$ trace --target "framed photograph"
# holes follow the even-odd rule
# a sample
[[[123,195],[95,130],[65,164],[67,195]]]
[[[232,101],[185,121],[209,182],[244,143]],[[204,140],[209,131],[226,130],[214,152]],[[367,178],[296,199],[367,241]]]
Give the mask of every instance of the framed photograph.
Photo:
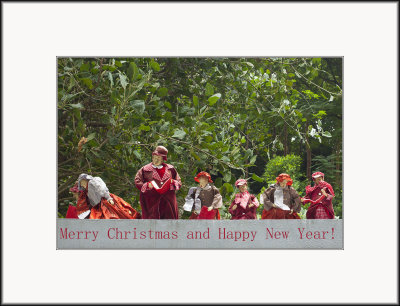
[[[57,57],[58,179],[57,248],[320,248],[343,249],[343,198],[342,194],[343,104],[343,57],[336,57]]]

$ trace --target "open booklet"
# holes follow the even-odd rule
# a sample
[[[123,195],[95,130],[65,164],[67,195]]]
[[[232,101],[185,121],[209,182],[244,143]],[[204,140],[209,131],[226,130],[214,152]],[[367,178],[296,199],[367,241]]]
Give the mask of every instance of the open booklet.
[[[168,180],[160,186],[153,180],[151,183],[156,191],[160,194],[164,194],[166,192],[170,190],[171,180]]]

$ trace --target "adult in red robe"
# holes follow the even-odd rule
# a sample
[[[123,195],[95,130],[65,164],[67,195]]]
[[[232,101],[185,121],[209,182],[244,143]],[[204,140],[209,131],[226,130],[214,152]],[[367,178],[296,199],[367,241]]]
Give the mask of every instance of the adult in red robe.
[[[307,211],[306,216],[307,219],[333,219],[335,218],[332,200],[334,197],[334,191],[331,185],[324,181],[324,174],[321,172],[316,172],[312,174],[312,178],[314,182],[314,186],[312,188],[310,185],[306,186],[306,193],[305,197],[301,199],[303,205],[307,203],[311,203]]]
[[[264,207],[261,217],[263,219],[300,219],[300,216],[298,214],[301,208],[301,199],[299,195],[296,191],[292,186],[293,181],[288,173],[281,173],[276,179],[277,183],[272,185],[264,191],[261,197]]]
[[[135,185],[140,191],[140,203],[142,210],[142,219],[178,219],[178,207],[176,197],[176,191],[180,189],[182,185],[180,177],[173,165],[164,163],[167,159],[168,150],[162,146],[158,146],[152,154],[152,162],[142,167],[137,173],[135,177]],[[165,184],[169,188],[163,188]]]

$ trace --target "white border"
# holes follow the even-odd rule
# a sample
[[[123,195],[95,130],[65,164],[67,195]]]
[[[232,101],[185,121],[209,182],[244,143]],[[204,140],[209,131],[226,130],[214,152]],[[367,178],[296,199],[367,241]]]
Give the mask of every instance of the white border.
[[[101,302],[152,303],[298,303],[325,302],[392,303],[397,302],[397,142],[397,11],[398,3],[184,3],[116,3],[16,3],[2,2],[3,42],[3,179],[3,303]],[[56,251],[54,207],[56,196],[56,57],[68,55],[151,56],[157,55],[170,56],[345,56],[345,98],[344,105],[345,251],[225,250],[148,250]]]

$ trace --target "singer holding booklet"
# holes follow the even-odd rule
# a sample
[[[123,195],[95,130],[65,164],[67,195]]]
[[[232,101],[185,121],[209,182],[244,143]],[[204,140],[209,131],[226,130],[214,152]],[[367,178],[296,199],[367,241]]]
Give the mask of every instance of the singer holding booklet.
[[[168,150],[162,146],[158,146],[152,154],[152,162],[142,167],[137,173],[135,177],[135,185],[140,191],[140,203],[142,211],[142,219],[178,219],[178,207],[175,192],[180,189],[182,185],[180,177],[173,165],[164,163],[167,159]]]

